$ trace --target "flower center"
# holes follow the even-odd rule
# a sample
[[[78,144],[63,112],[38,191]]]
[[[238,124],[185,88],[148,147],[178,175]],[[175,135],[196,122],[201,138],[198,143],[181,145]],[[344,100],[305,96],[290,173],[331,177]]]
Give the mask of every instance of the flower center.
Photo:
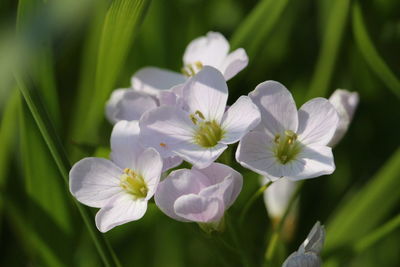
[[[297,141],[297,134],[290,130],[285,130],[283,137],[279,134],[275,135],[274,143],[277,145],[274,148],[274,152],[275,156],[281,164],[285,164],[293,160],[294,160],[301,150],[301,143]]]
[[[121,176],[120,181],[120,186],[128,193],[132,195],[136,198],[144,198],[147,196],[148,190],[147,186],[142,176],[136,173],[130,169],[126,168]]]
[[[197,61],[191,64],[185,65],[181,70],[181,71],[185,76],[189,77],[193,76],[203,68],[203,64],[199,61]]]
[[[207,148],[213,147],[218,144],[219,141],[223,138],[224,132],[221,128],[219,124],[214,120],[210,121],[206,121],[204,115],[200,111],[196,111],[194,114],[190,114],[190,118],[193,123],[197,126],[194,136],[194,142],[200,146]]]

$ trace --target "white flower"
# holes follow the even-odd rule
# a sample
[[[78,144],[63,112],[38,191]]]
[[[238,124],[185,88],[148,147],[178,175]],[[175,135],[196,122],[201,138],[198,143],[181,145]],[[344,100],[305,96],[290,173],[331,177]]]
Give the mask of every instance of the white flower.
[[[134,121],[138,121],[143,113],[149,110],[156,108],[158,105],[156,98],[148,94],[131,89],[118,89],[114,90],[106,104],[106,116],[109,121],[114,124],[121,120]]]
[[[140,136],[144,144],[153,147],[159,147],[160,154],[164,157],[177,155],[200,168],[207,167],[226,149],[227,145],[239,141],[247,132],[255,127],[260,121],[260,112],[247,96],[242,96],[225,112],[228,95],[228,89],[224,78],[220,72],[213,67],[207,66],[186,82],[182,90],[185,105],[185,109],[175,106],[163,106],[148,112],[144,114],[139,122],[140,128]]]
[[[339,123],[336,131],[332,139],[328,145],[332,147],[336,146],[346,133],[350,123],[351,123],[354,113],[358,105],[359,101],[359,96],[357,92],[351,92],[342,89],[338,89],[330,96],[329,100],[336,109],[338,113],[339,117]]]
[[[160,179],[163,163],[159,154],[155,149],[151,148],[144,149],[138,142],[138,129],[137,122],[120,121],[114,127],[111,137],[111,160],[107,160],[102,158],[85,158],[76,163],[72,168],[70,172],[70,191],[80,202],[91,207],[101,208],[96,215],[96,226],[101,232],[105,232],[116,226],[132,221],[140,219],[145,213],[147,209],[147,202],[154,194]]]
[[[336,111],[329,101],[323,98],[315,98],[304,104],[298,111],[291,94],[282,84],[274,81],[267,81],[258,85],[254,91],[249,94],[254,103],[259,107],[262,121],[256,129],[242,138],[236,153],[236,158],[243,166],[274,180],[283,177],[293,180],[297,180],[316,177],[332,173],[335,168],[331,148],[327,146],[335,131],[338,123],[338,116]]]
[[[232,205],[241,191],[243,182],[242,175],[228,166],[218,163],[212,163],[209,167],[202,169],[198,169],[194,167],[190,170],[186,169],[181,169],[173,172],[159,184],[155,196],[155,201],[158,207],[168,216],[179,221],[187,222],[190,221],[202,223],[216,223],[220,221],[223,216],[225,211]]]
[[[325,238],[325,230],[323,226],[318,222],[316,222],[306,239],[299,248],[298,251],[292,253],[285,261],[281,267],[320,267],[322,264],[322,262],[319,255],[322,249]]]
[[[283,177],[278,180],[272,183],[268,188],[268,189],[264,191],[264,200],[269,216],[277,221],[281,219],[285,212],[287,208],[290,199],[296,188],[297,183],[284,177]],[[269,179],[264,176],[263,183],[264,185]],[[292,212],[296,212],[295,209],[292,209]]]
[[[206,36],[199,37],[191,42],[186,49],[183,58],[183,63],[182,74],[154,67],[146,67],[141,69],[133,75],[131,82],[133,88],[155,95],[158,95],[161,90],[169,89],[174,86],[185,82],[186,78],[193,76],[205,66],[211,66],[222,72],[226,81],[230,79],[248,65],[248,58],[246,52],[241,48],[229,53],[230,46],[227,40],[222,34],[215,32],[208,32]]]

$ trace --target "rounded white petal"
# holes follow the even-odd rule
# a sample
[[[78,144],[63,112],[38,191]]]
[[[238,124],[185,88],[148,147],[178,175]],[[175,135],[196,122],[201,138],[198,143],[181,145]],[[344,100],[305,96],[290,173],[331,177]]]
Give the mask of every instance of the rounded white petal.
[[[294,172],[283,176],[285,176],[289,179],[294,181],[311,178],[319,177],[319,176],[331,174],[335,169],[335,165],[331,148],[326,146],[314,145],[304,146],[298,156],[296,160],[292,160]]]
[[[164,158],[173,156],[177,156],[173,151],[185,144],[191,142],[193,138],[193,124],[189,117],[189,115],[178,107],[168,106],[163,106],[144,114],[139,122],[140,130],[140,139],[143,144],[147,146],[154,147],[160,154]]]
[[[341,89],[337,89],[329,98],[330,103],[334,106],[339,116],[339,121],[338,126],[334,135],[332,139],[328,145],[333,148],[343,137],[347,131],[348,127],[352,120],[359,101],[359,96],[357,92],[350,92],[346,90]]]
[[[221,141],[222,143],[229,144],[239,141],[242,137],[259,124],[261,120],[261,116],[259,110],[256,105],[252,102],[250,98],[246,96],[241,96],[225,113],[222,122],[222,127],[225,132],[223,139]]]
[[[273,153],[272,148],[272,140],[270,136],[264,132],[254,131],[250,132],[242,138],[237,149],[236,154],[236,159],[242,166],[247,168],[251,170],[264,176],[275,176],[280,177],[280,175],[272,175],[270,172],[271,167],[277,164],[276,159]]]
[[[207,65],[215,67],[221,66],[228,53],[229,49],[229,44],[225,37],[221,34],[217,32],[208,32],[206,36],[203,36],[195,39],[188,45],[186,49],[183,57],[184,65],[190,65],[200,61],[203,65]]]
[[[163,159],[163,169],[162,171],[164,172],[168,170],[176,167],[182,164],[183,160],[181,157],[177,156],[171,156],[173,157],[168,157]]]
[[[135,170],[142,175],[148,189],[148,194],[147,192],[146,200],[150,199],[154,194],[158,184],[160,180],[161,172],[162,174],[163,161],[159,153],[153,148],[148,148],[142,152],[137,158],[134,170]]]
[[[144,149],[140,143],[139,138],[139,133],[140,129],[137,121],[119,121],[114,127],[111,136],[111,154],[110,156],[113,162],[114,162],[122,169],[129,168],[133,168],[135,161],[138,156]]]
[[[194,76],[188,80],[183,89],[184,101],[188,107],[191,114],[199,111],[205,116],[206,120],[215,120],[219,123],[221,120],[225,110],[228,96],[228,88],[224,78],[220,71],[212,67],[206,66]]]
[[[174,210],[174,204],[177,198],[184,195],[189,194],[197,194],[201,190],[206,187],[210,185],[208,178],[201,173],[195,170],[182,169],[175,171],[171,172],[167,178],[160,182],[157,188],[155,196],[155,201],[157,206],[168,216],[174,219],[182,221],[187,221],[187,220],[177,215]]]
[[[226,165],[219,163],[212,163],[209,167],[201,169],[192,168],[202,173],[209,179],[210,183],[215,185],[219,185],[220,192],[214,191],[214,197],[219,196],[221,200],[223,200],[225,208],[226,209],[230,207],[236,199],[241,191],[243,183],[243,178],[241,174],[230,167]],[[208,189],[205,189],[202,191],[204,195],[203,191]],[[223,184],[226,183],[226,186]]]
[[[108,160],[100,158],[85,158],[74,164],[69,174],[69,185],[72,195],[80,202],[88,206],[99,208],[103,206],[114,196],[123,191],[119,184],[120,180],[119,178],[122,174],[122,170],[112,162]]]
[[[294,252],[286,259],[282,266],[283,267],[318,267],[322,266],[322,262],[320,258],[317,254],[313,253],[304,253]]]
[[[115,197],[108,202],[104,207],[100,209],[95,218],[97,228],[102,232],[106,232],[115,227],[123,224],[128,222],[137,220],[143,217],[147,209],[147,201],[143,200],[135,200],[128,194],[122,194]]]
[[[325,229],[323,225],[322,226],[318,220],[314,225],[307,237],[305,241],[300,246],[298,251],[301,252],[313,252],[317,254],[319,254],[321,251],[323,247],[325,239]]]
[[[339,118],[337,112],[331,103],[327,99],[321,98],[315,98],[305,103],[300,109],[298,113],[299,117],[299,126],[297,132],[298,138],[302,143],[306,145],[310,144],[327,145],[332,138],[336,130],[338,123]]]
[[[190,221],[206,223],[219,221],[222,217],[224,213],[224,205],[219,198],[209,198],[198,195],[193,194],[189,194],[180,197],[175,201],[174,206],[175,213],[179,216],[184,218]]]
[[[154,67],[146,67],[139,70],[132,76],[131,80],[132,88],[139,90],[152,95],[157,96],[160,90],[165,90],[169,89],[174,86],[186,82],[186,77],[179,73],[174,72]]]
[[[224,75],[225,79],[228,80],[235,76],[238,73],[248,65],[248,57],[244,49],[243,48],[239,48],[229,54],[223,61],[221,67],[219,68]]]
[[[132,89],[128,88],[126,89],[117,89],[113,91],[109,99],[107,100],[105,110],[106,116],[110,123],[114,124],[120,120],[115,115],[117,112],[117,107],[121,100],[123,99],[125,92],[132,91]]]
[[[289,201],[292,195],[296,188],[297,184],[296,182],[289,180],[283,177],[271,184],[268,188],[264,193],[264,200],[270,217],[275,218],[281,218],[284,214],[286,210]]]
[[[223,152],[227,147],[227,145],[220,143],[211,148],[205,148],[201,147],[196,144],[189,142],[183,144],[178,148],[173,151],[182,158],[192,164],[198,168],[206,168],[218,158]]]
[[[273,137],[277,134],[284,133],[285,130],[291,130],[296,133],[298,125],[298,115],[296,106],[293,97],[286,87],[280,83],[275,81],[267,81],[258,85],[249,95],[252,100],[260,110],[262,123],[269,135]]]

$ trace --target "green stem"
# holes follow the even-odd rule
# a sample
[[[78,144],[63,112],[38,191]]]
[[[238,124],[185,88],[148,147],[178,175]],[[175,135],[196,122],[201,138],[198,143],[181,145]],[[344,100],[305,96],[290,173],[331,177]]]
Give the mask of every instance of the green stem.
[[[68,187],[69,181],[69,171],[71,166],[61,142],[51,122],[48,114],[42,105],[40,99],[32,89],[28,89],[22,79],[17,75],[15,76],[20,92],[21,92],[44,139],[59,170],[59,171]],[[103,236],[101,235],[93,225],[91,218],[90,211],[75,200],[73,199],[91,236],[97,250],[105,266],[121,266],[114,252]]]
[[[298,183],[298,185],[295,192],[292,195],[287,206],[284,214],[280,220],[278,225],[275,229],[272,235],[266,250],[265,256],[267,264],[271,262],[274,256],[279,238],[280,238],[283,227],[285,223],[286,219],[293,207],[299,195],[304,182],[303,181]]]
[[[240,256],[243,266],[247,267],[252,265],[250,264],[245,251],[241,245],[239,240],[238,235],[229,215],[226,212],[226,221],[228,225],[228,230],[234,243],[236,247],[238,252],[240,252]]]
[[[244,208],[243,209],[239,219],[240,224],[243,224],[245,218],[249,210],[260,195],[262,195],[265,190],[274,182],[270,181],[269,181],[257,190],[251,197],[247,202]]]

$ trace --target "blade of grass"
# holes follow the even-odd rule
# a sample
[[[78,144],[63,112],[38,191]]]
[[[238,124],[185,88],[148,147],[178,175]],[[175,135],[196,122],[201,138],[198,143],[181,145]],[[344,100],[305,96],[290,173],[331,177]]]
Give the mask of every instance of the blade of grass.
[[[347,21],[349,12],[350,0],[338,0],[332,2],[332,7],[330,10],[328,21],[323,36],[322,44],[318,59],[308,92],[307,99],[326,96],[332,76],[337,56],[338,56],[340,46]]]
[[[391,70],[379,54],[374,46],[368,33],[365,25],[363,16],[361,8],[359,2],[354,2],[352,8],[352,23],[353,33],[355,40],[357,46],[364,58],[367,63],[371,69],[382,81],[397,97],[400,97],[400,81]]]
[[[282,14],[289,2],[289,0],[282,0],[278,1],[270,0],[262,0],[257,4],[232,36],[231,41],[232,48],[236,48],[241,47],[245,48],[251,60],[255,58],[257,54],[262,48],[264,43],[268,38],[273,29],[274,29],[280,18],[282,18]]]
[[[365,186],[342,203],[332,215],[330,220],[327,224],[327,237],[324,249],[326,253],[339,247],[348,245],[351,241],[359,239],[377,226],[393,209],[399,203],[400,197],[397,190],[400,186],[400,147],[387,162],[371,180]]]
[[[16,75],[16,79],[18,87],[22,94],[40,131],[48,147],[61,175],[63,178],[66,185],[68,186],[68,173],[71,167],[63,147],[58,137],[47,113],[45,109],[43,109],[41,102],[37,95],[32,88],[28,88],[20,77]],[[91,217],[89,210],[80,204],[74,199],[73,199],[91,236],[101,258],[105,266],[120,266],[119,262],[111,248],[102,235],[97,230],[90,219]]]
[[[84,93],[90,99],[79,99],[77,110],[86,111],[76,115],[72,129],[71,139],[77,141],[90,141],[97,140],[98,128],[103,120],[104,116],[104,105],[112,90],[115,84],[131,45],[141,23],[149,3],[149,0],[117,0],[113,1],[106,14],[99,42],[97,62],[94,85],[93,87],[85,88],[85,90],[90,90],[91,93]]]

